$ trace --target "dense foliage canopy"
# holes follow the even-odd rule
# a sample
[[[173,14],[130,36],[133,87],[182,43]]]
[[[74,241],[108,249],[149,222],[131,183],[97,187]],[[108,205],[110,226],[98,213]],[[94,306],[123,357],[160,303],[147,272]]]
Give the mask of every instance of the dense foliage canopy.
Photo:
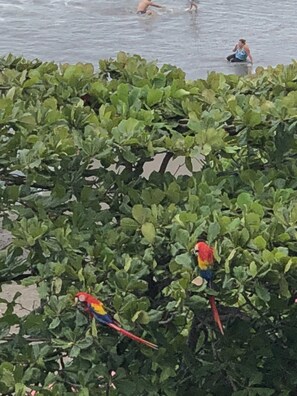
[[[24,395],[27,389],[37,389],[39,395],[67,395],[75,388],[79,395],[103,395],[284,396],[297,394],[297,307],[294,302],[297,279],[297,140],[297,63],[268,69],[258,68],[255,75],[243,77],[210,73],[206,80],[186,81],[184,71],[166,64],[160,68],[138,57],[119,53],[116,60],[100,61],[99,70],[95,73],[91,64],[59,65],[9,56],[0,60],[0,203],[3,227],[13,235],[12,243],[0,252],[0,280],[2,285],[14,281],[25,286],[37,285],[41,305],[21,318],[13,313],[18,294],[12,302],[1,300],[7,309],[0,321],[0,394]],[[159,345],[159,351],[153,351],[92,322],[73,305],[73,296],[79,290],[88,291],[100,298],[125,328]],[[198,238],[215,246],[216,265],[214,291],[190,283],[198,273],[191,251]],[[215,294],[226,335],[221,336],[212,319],[207,297],[209,293]],[[191,176],[176,176],[167,171],[168,160],[183,156]],[[158,153],[165,153],[161,167],[147,178],[142,176],[143,168]],[[205,156],[202,171],[192,172],[192,159]],[[18,335],[10,335],[11,326],[17,326]]]

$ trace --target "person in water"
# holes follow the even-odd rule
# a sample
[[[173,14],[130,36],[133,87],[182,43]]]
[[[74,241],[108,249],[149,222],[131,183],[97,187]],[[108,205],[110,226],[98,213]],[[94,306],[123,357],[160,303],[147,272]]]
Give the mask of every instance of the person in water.
[[[138,2],[137,12],[135,12],[139,15],[145,14],[150,15],[154,15],[155,13],[154,11],[150,10],[149,9],[150,6],[158,8],[166,8],[162,6],[152,2],[151,0],[140,0],[139,4]]]
[[[186,9],[186,11],[191,11],[189,12],[193,11],[197,11],[198,7],[195,1],[196,0],[190,0],[189,8]]]
[[[245,62],[247,59],[248,58],[250,59],[251,63],[253,63],[253,59],[248,45],[246,44],[246,40],[241,38],[235,46],[233,50],[234,53],[228,56],[227,57],[226,59],[230,62]]]

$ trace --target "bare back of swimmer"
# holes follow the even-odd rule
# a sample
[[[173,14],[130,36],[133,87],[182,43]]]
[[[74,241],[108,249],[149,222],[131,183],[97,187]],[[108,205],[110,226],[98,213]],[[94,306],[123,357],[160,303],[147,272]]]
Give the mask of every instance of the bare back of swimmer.
[[[140,0],[140,2],[138,4],[136,13],[140,15],[143,14],[151,15],[155,14],[154,11],[150,10],[149,9],[150,6],[158,8],[164,8],[164,7],[155,3],[149,0]]]

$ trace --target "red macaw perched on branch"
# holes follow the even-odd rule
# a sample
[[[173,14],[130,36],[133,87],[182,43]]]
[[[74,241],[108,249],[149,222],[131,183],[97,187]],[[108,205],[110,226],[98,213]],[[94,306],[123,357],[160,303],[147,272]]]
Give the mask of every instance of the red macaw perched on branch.
[[[194,248],[194,252],[197,257],[197,261],[200,272],[201,277],[206,280],[209,287],[211,287],[211,282],[213,275],[212,266],[213,268],[214,260],[213,248],[212,248],[204,242],[197,242]],[[215,321],[222,334],[224,335],[223,327],[220,318],[216,305],[214,296],[209,296],[209,300],[213,315]]]
[[[120,327],[117,323],[105,310],[102,302],[98,300],[93,296],[87,293],[83,292],[78,292],[75,297],[76,302],[80,302],[83,306],[85,311],[97,320],[100,324],[105,325],[132,339],[149,347],[154,349],[158,349],[158,346],[135,335],[127,331]]]

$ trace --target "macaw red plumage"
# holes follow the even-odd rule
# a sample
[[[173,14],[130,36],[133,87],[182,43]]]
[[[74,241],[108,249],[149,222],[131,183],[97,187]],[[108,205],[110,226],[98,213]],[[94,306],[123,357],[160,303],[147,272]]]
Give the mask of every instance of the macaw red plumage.
[[[85,311],[97,320],[100,324],[105,325],[132,339],[149,347],[154,349],[158,349],[158,346],[133,334],[130,332],[120,327],[120,326],[105,310],[102,302],[97,299],[93,296],[87,293],[83,292],[78,292],[75,297],[77,302],[79,301],[83,306]]]
[[[214,256],[213,249],[209,245],[204,242],[197,242],[194,248],[195,255],[197,256],[197,262],[200,272],[201,277],[206,280],[209,287],[211,287],[211,282],[213,275],[212,269],[214,262]],[[214,319],[221,333],[224,335],[224,331],[216,305],[214,296],[209,296],[209,300]]]

